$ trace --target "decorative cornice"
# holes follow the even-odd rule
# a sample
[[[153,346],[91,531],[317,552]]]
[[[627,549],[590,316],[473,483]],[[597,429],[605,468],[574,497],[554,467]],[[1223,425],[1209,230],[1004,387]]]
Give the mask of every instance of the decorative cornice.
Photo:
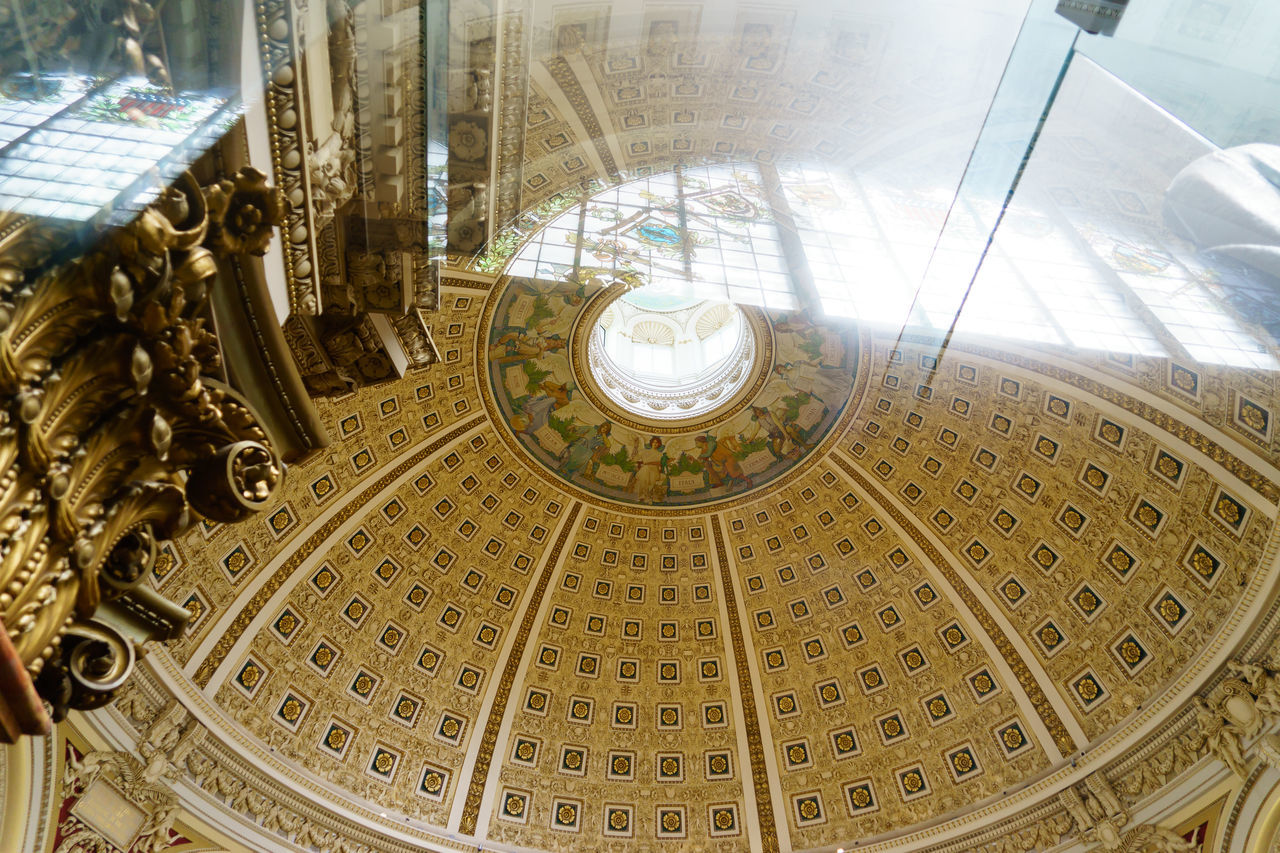
[[[520,208],[523,165],[525,120],[529,85],[528,64],[528,50],[523,11],[511,11],[503,19],[503,52],[499,66],[496,97],[499,132],[496,144],[496,161],[497,187],[494,216],[490,219],[491,231],[503,226],[519,214]]]
[[[490,277],[484,275],[483,280],[458,277],[459,271],[449,270],[450,277],[442,280],[442,288],[451,288],[484,291],[488,291],[492,289],[494,282]],[[479,275],[481,274],[466,273],[470,275]]]
[[[316,316],[320,311],[320,283],[316,244],[317,226],[311,194],[309,157],[302,129],[307,128],[306,99],[300,96],[299,72],[304,70],[304,52],[298,44],[297,14],[292,0],[256,0],[256,14],[262,69],[265,82],[265,104],[273,169],[277,186],[283,191],[287,209],[282,229],[283,255],[291,312]]]

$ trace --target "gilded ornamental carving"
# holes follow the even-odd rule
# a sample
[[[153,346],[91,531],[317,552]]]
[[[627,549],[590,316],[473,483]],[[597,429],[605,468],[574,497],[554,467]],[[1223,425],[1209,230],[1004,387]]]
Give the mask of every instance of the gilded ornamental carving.
[[[128,225],[111,234],[84,256],[56,266],[51,260],[58,235],[45,224],[7,213],[0,224],[0,388],[7,402],[0,410],[0,613],[11,660],[19,660],[58,720],[71,708],[93,708],[107,701],[132,668],[134,642],[178,635],[188,613],[146,587],[143,577],[158,556],[157,543],[192,523],[192,509],[207,519],[233,523],[264,507],[284,476],[280,459],[250,406],[224,380],[218,338],[208,324],[208,297],[218,271],[217,256],[232,253],[262,254],[282,213],[282,201],[260,172],[247,168],[203,188],[188,173]],[[5,698],[24,707],[4,736],[47,731],[50,722],[16,673]]]

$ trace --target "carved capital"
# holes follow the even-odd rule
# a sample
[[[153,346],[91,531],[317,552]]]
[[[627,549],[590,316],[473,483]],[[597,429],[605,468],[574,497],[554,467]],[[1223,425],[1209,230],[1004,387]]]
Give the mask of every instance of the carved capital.
[[[11,648],[58,720],[70,708],[92,709],[107,701],[132,667],[136,641],[171,636],[185,623],[185,612],[142,584],[157,555],[156,540],[173,536],[191,522],[190,509],[220,521],[239,521],[272,499],[284,469],[254,411],[224,382],[219,341],[210,327],[208,299],[220,254],[264,251],[282,211],[279,197],[261,173],[248,168],[202,188],[190,174],[182,177],[134,220],[80,258],[59,265],[41,248],[52,245],[33,221],[0,220],[0,386],[7,401],[0,409],[0,616]],[[39,720],[21,729],[39,731]]]

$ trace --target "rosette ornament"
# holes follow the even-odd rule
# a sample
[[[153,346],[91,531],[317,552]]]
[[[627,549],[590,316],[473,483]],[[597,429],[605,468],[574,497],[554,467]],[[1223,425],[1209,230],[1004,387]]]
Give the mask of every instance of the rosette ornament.
[[[264,255],[267,250],[273,230],[283,220],[284,202],[279,190],[268,184],[266,175],[253,167],[244,167],[232,178],[222,180],[204,189],[209,219],[209,234],[206,242],[212,249],[236,254]]]

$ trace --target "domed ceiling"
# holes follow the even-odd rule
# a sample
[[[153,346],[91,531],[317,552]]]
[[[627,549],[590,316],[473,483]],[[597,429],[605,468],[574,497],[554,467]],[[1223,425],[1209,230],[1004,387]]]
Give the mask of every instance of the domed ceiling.
[[[706,416],[660,424],[624,414],[593,389],[580,342],[623,286],[598,279],[479,272],[445,269],[435,333],[441,364],[319,406],[334,444],[289,472],[283,500],[258,523],[201,526],[168,548],[153,581],[195,613],[188,635],[160,653],[207,719],[222,719],[242,748],[318,799],[434,850],[486,843],[535,850],[667,849],[802,850],[860,844],[925,848],[1035,795],[1049,774],[1120,750],[1173,711],[1254,607],[1254,576],[1272,563],[1280,486],[1274,432],[1276,373],[1199,362],[1171,346],[1172,358],[956,336],[945,351],[889,326],[830,318],[803,298],[795,309],[743,307],[756,346],[745,390]],[[746,12],[694,54],[669,48],[661,35],[698,22],[684,6],[651,12],[629,41],[580,8],[563,21],[532,21],[527,122],[520,132],[526,232],[566,206],[537,207],[599,159],[600,179],[674,161],[684,103],[706,109],[736,97],[709,84],[735,74],[762,84],[742,97],[765,112],[820,111],[851,83],[791,85],[823,62],[882,84],[869,104],[867,171],[913,126],[899,107],[939,97],[960,105],[997,76],[984,66],[940,90],[958,56],[940,52],[932,65],[908,56],[911,34],[867,18],[803,19],[804,31],[831,30],[822,50],[800,51],[787,12],[765,29]],[[735,157],[767,137],[823,144],[799,126],[691,133],[694,155],[723,135]],[[958,165],[929,146],[916,148],[918,175]],[[591,129],[586,116],[608,115],[637,136]],[[1011,39],[1014,27],[994,13],[982,25]],[[956,106],[956,126],[974,127],[970,110]],[[583,162],[560,158],[556,132]]]
[[[1238,617],[1242,589],[1272,535],[1276,490],[1258,446],[1226,402],[1263,396],[1247,375],[1198,370],[1199,408],[1168,380],[1168,364],[1136,361],[1127,371],[957,343],[932,370],[915,347],[863,329],[859,387],[823,443],[784,474],[736,491],[702,493],[697,505],[648,506],[556,467],[520,439],[492,394],[494,314],[529,283],[446,280],[445,364],[430,374],[323,406],[337,441],[327,454],[291,471],[288,497],[257,529],[209,526],[175,544],[158,583],[196,608],[193,630],[171,651],[191,679],[252,740],[332,789],[435,833],[453,832],[535,849],[599,849],[601,839],[692,839],[708,849],[804,849],[907,832],[1021,788],[1080,751],[1104,745],[1147,704],[1157,701]]]

